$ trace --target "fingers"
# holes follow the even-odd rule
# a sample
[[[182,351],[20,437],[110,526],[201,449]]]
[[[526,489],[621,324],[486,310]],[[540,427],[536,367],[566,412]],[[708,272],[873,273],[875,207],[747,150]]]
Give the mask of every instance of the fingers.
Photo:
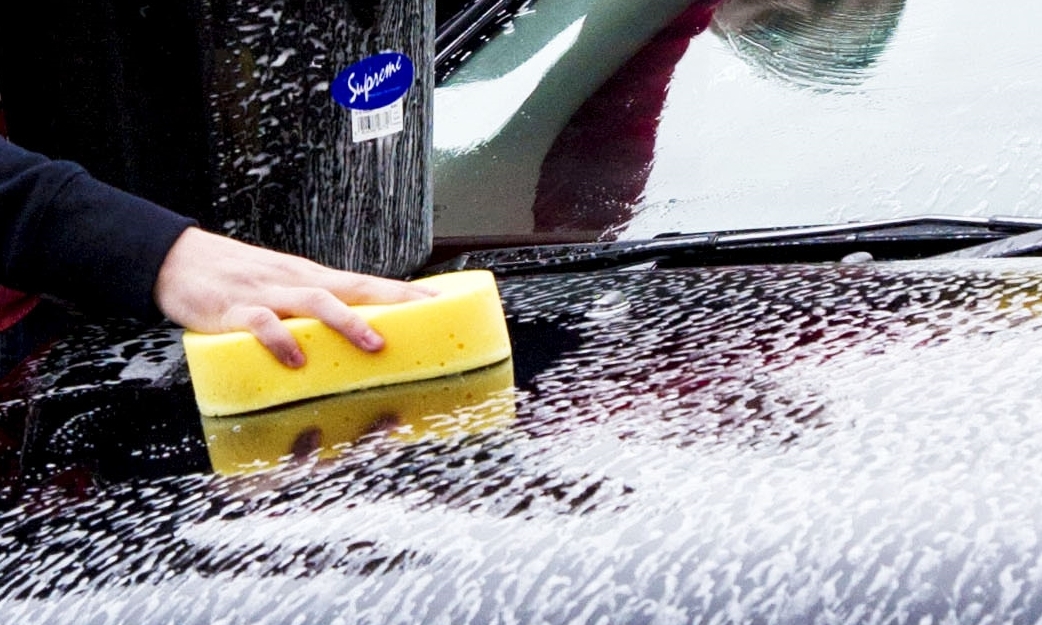
[[[313,288],[295,288],[281,290],[269,298],[270,307],[255,306],[238,308],[226,317],[226,328],[249,331],[282,362],[290,366],[303,366],[304,355],[295,339],[279,319],[287,317],[308,317],[317,319],[337,332],[361,349],[371,352],[378,351],[384,347],[384,339],[366,323],[364,319],[329,291]]]
[[[436,290],[423,285],[391,279],[340,271],[334,271],[329,274],[325,287],[340,300],[352,304],[388,304],[427,298],[439,294]]]
[[[224,325],[227,330],[244,330],[252,334],[283,364],[292,368],[298,368],[304,365],[306,360],[302,350],[290,331],[282,324],[278,315],[271,309],[261,306],[241,306],[230,309],[224,316]]]
[[[286,300],[279,305],[279,311],[288,316],[312,317],[319,320],[342,335],[358,347],[366,351],[374,352],[384,348],[384,339],[374,330],[352,309],[332,293],[324,289],[304,288],[288,289],[283,293]]]
[[[422,285],[329,268],[306,259],[250,245],[195,228],[188,228],[170,249],[159,272],[154,290],[155,303],[167,317],[185,327],[202,332],[219,332],[242,330],[252,333],[281,362],[292,367],[302,366],[306,360],[303,351],[280,319],[293,316],[317,318],[365,351],[379,351],[385,342],[349,305],[358,304],[389,304],[431,297],[438,293]]]

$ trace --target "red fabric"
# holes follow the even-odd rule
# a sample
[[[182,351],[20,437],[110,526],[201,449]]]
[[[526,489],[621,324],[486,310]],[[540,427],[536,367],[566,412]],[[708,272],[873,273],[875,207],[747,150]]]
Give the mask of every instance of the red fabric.
[[[40,299],[36,296],[27,294],[0,286],[0,331],[6,330],[15,324],[27,315],[35,306]]]
[[[8,329],[27,315],[39,301],[38,297],[26,294],[0,286],[0,331]],[[0,138],[7,138],[6,122],[2,105],[0,103]]]

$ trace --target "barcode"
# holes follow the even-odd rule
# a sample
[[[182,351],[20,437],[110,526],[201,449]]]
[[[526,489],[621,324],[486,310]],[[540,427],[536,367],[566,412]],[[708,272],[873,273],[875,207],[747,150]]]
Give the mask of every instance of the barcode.
[[[369,111],[352,110],[352,142],[360,142],[400,132],[404,129],[403,118],[403,100],[399,100],[389,106]]]

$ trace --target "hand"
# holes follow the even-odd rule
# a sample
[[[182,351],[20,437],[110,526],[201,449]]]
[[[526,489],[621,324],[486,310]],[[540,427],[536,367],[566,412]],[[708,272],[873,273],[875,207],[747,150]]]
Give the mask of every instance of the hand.
[[[383,338],[350,308],[349,304],[397,303],[436,295],[431,289],[405,282],[332,269],[299,257],[250,245],[196,228],[188,228],[174,243],[161,266],[153,294],[159,309],[171,320],[191,330],[214,333],[242,330],[250,332],[286,366],[299,367],[305,365],[305,357],[294,337],[278,320],[293,316],[314,317],[339,332],[358,347],[368,351],[379,351],[384,345]]]

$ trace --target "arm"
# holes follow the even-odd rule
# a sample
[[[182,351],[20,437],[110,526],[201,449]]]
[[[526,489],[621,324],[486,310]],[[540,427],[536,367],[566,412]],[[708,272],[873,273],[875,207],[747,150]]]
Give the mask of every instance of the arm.
[[[382,348],[383,340],[349,308],[348,303],[390,303],[431,296],[430,290],[403,282],[330,269],[295,256],[275,252],[202,231],[191,220],[95,180],[76,164],[50,160],[0,140],[0,283],[33,292],[46,292],[108,314],[153,318],[163,315],[184,326],[201,332],[250,331],[284,363],[292,367],[304,364],[299,346],[277,319],[290,316],[317,317],[363,349],[374,351]]]
[[[150,319],[161,318],[152,296],[152,288],[167,251],[186,228],[193,225],[194,221],[98,181],[77,165],[63,161],[52,161],[0,139],[0,283],[23,291],[48,293],[101,313]]]

